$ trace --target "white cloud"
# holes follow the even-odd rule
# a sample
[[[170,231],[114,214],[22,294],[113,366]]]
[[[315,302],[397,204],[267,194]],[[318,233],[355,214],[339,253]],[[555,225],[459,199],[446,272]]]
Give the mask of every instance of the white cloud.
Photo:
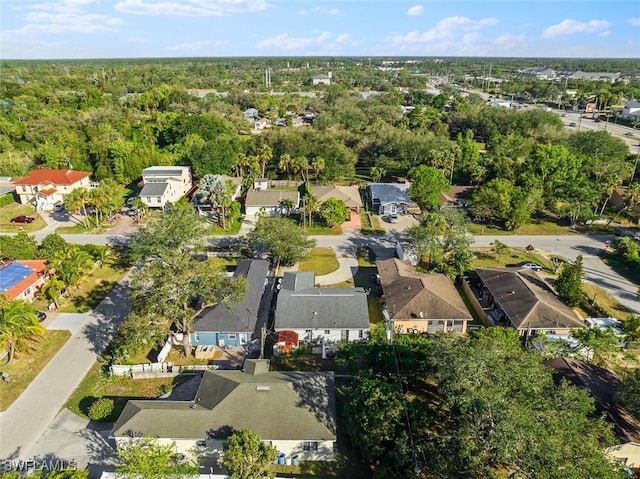
[[[76,33],[100,33],[117,31],[119,26],[123,26],[125,22],[119,18],[96,14],[56,13],[50,13],[38,11],[28,13],[25,18],[28,23],[19,29],[7,31],[14,35],[32,35],[41,33],[62,34],[71,32]]]
[[[434,28],[423,32],[418,31],[414,31],[401,35],[392,36],[388,40],[399,46],[420,43],[426,43],[445,40],[454,38],[458,35],[465,32],[477,31],[487,26],[492,26],[498,24],[498,20],[491,17],[479,20],[472,20],[467,17],[454,16],[445,18],[438,22]]]
[[[293,37],[286,33],[277,35],[259,42],[256,47],[262,50],[280,50],[288,52],[293,52],[316,53],[320,52],[325,53],[338,53],[343,46],[353,45],[349,34],[343,33],[336,36],[326,31],[316,32],[316,36],[306,37]]]
[[[592,20],[588,22],[579,22],[572,19],[565,19],[560,23],[549,27],[544,30],[541,36],[546,39],[554,39],[560,37],[581,33],[597,33],[606,30],[611,26],[610,22],[603,20]]]
[[[142,37],[129,37],[127,40],[128,42],[138,44],[144,44],[148,43],[148,40],[146,38]]]
[[[156,2],[141,0],[122,0],[116,4],[114,8],[122,13],[143,15],[160,16],[222,16],[237,13],[251,13],[261,11],[266,9],[270,6],[265,0],[187,0],[187,2],[174,1]]]
[[[202,51],[205,47],[212,46],[217,46],[222,45],[226,42],[219,41],[215,42],[208,40],[209,41],[204,41],[186,42],[166,47],[166,50],[172,51],[191,52],[195,52]]]
[[[345,13],[336,8],[315,7],[314,10],[315,11],[328,15],[335,16],[345,16]]]
[[[40,10],[51,11],[59,13],[80,13],[84,6],[95,2],[95,0],[60,0],[62,1],[54,2],[40,3],[29,6],[29,8],[36,10]]]
[[[424,12],[424,7],[421,5],[416,5],[411,7],[407,10],[406,14],[410,16],[419,16],[423,14]]]
[[[307,13],[307,11],[305,10],[301,10],[296,13],[299,15],[306,15]]]
[[[627,24],[628,23],[633,26],[640,26],[640,17],[636,18],[631,18],[627,20]]]

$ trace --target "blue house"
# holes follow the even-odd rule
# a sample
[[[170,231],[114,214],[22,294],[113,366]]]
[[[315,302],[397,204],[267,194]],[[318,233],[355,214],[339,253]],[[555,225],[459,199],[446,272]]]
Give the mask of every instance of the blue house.
[[[238,303],[220,304],[204,309],[194,318],[193,331],[190,338],[193,346],[246,346],[253,338],[257,337],[256,332],[259,312],[269,272],[269,264],[267,260],[241,260],[234,273],[234,277],[244,276],[248,283],[247,292],[243,301]]]
[[[407,192],[408,184],[375,183],[368,186],[365,192],[365,199],[371,212],[381,215],[398,214],[403,214],[416,205],[412,202]]]

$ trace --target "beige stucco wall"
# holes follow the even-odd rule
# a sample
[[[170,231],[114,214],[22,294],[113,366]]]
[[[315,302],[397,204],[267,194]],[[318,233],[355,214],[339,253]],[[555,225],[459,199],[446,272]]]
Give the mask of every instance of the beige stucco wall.
[[[631,442],[612,447],[606,450],[609,455],[617,460],[619,460],[626,466],[633,469],[640,469],[640,444]]]
[[[89,177],[86,177],[81,180],[71,185],[52,185],[48,184],[44,185],[17,185],[16,190],[21,204],[36,204],[35,197],[36,191],[40,191],[52,188],[58,190],[53,195],[41,196],[38,202],[38,209],[46,211],[52,209],[54,204],[60,202],[64,202],[64,197],[76,188],[84,187],[89,189]]]

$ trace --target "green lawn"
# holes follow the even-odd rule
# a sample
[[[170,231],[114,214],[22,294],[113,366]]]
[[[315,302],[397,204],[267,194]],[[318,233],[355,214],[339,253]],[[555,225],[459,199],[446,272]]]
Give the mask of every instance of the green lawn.
[[[380,226],[379,217],[372,215],[368,212],[363,210],[360,212],[361,220],[361,230],[362,234],[369,235],[383,235],[387,232]]]
[[[71,219],[77,223],[72,226],[61,226],[56,229],[56,234],[99,234],[103,233],[111,227],[111,224],[105,223],[97,225],[95,215],[88,215],[86,218],[88,227],[84,226],[82,217],[78,215],[70,214]]]
[[[533,262],[539,264],[547,273],[554,273],[554,268],[553,263],[548,259],[533,252],[529,252],[522,248],[516,248],[512,247],[508,253],[498,254],[492,252],[490,248],[472,248],[475,257],[473,263],[473,268],[484,268],[500,266],[516,266],[522,262]]]
[[[640,287],[640,268],[628,262],[626,262],[617,257],[614,253],[609,252],[605,252],[600,255],[603,262],[606,264],[619,274]]]
[[[102,397],[107,397],[114,400],[116,407],[109,420],[113,421],[117,418],[129,399],[153,399],[168,392],[174,387],[193,377],[189,375],[179,376],[174,378],[134,379],[126,377],[111,376],[104,372],[104,362],[97,361],[70,397],[65,405],[69,410],[83,417],[87,417],[88,411],[94,401]]]
[[[315,225],[309,226],[304,227],[304,230],[307,235],[339,235],[343,234],[342,229],[340,225],[338,225],[331,227],[319,225]]]
[[[532,217],[529,223],[512,232],[495,225],[482,223],[469,223],[469,229],[470,233],[476,235],[557,235],[578,234],[575,230],[564,224],[563,220],[559,219],[551,214],[537,214]]]
[[[339,264],[336,258],[335,253],[331,248],[321,247],[317,247],[312,249],[309,257],[300,263],[298,267],[298,271],[312,271],[318,276],[326,275],[335,271],[339,268]]]
[[[213,224],[209,229],[208,233],[211,235],[234,235],[238,234],[243,223],[244,216],[240,218],[235,220],[227,224],[227,228],[225,230],[217,225]]]
[[[2,365],[2,372],[9,374],[10,378],[10,383],[4,383],[0,384],[0,411],[5,411],[20,395],[47,364],[64,345],[71,335],[70,331],[60,330],[47,330],[44,336],[38,339],[31,344],[31,349],[23,352],[18,352],[10,363]]]
[[[39,214],[35,212],[33,207],[28,205],[24,205],[17,203],[12,203],[1,208],[0,209],[0,232],[13,233],[17,233],[22,230],[23,230],[29,233],[39,230],[45,227],[46,223]],[[11,223],[10,221],[13,217],[21,215],[30,216],[35,218],[34,222],[29,224]]]
[[[633,313],[614,298],[605,290],[595,285],[585,282],[583,285],[583,291],[590,300],[605,310],[608,316],[623,320]],[[584,317],[594,316],[593,312],[578,308],[580,314]]]

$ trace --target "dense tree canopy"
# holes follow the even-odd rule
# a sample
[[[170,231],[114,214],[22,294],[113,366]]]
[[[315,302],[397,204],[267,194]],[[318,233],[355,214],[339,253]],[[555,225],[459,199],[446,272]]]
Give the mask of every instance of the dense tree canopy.
[[[292,265],[304,259],[309,253],[315,244],[315,240],[308,239],[302,227],[299,226],[289,219],[280,217],[260,217],[254,229],[248,234],[247,239],[249,243],[257,253],[267,253],[274,264]]]

